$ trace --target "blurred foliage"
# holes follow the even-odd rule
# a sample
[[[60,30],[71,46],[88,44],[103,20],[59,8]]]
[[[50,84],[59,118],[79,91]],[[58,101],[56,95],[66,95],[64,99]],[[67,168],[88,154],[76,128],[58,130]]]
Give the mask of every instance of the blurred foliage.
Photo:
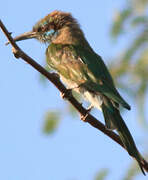
[[[126,176],[122,179],[125,180],[134,180],[137,175],[141,172],[139,167],[138,167],[136,162],[134,161],[130,166],[128,170],[125,175]]]
[[[139,119],[144,128],[147,126],[145,115],[145,109],[146,93],[148,89],[148,14],[147,16],[148,8],[148,0],[129,0],[125,2],[125,7],[120,10],[115,12],[112,26],[110,32],[111,38],[117,41],[124,35],[125,45],[125,49],[122,49],[110,63],[109,67],[110,71],[116,82],[117,86],[130,96],[137,105],[137,108],[139,112]],[[71,115],[75,116],[76,112],[72,106],[67,104],[66,107],[62,110],[54,112],[50,111],[46,115],[44,127],[44,131],[46,134],[50,134],[54,132],[59,125],[59,121],[65,112]],[[123,179],[124,180],[133,180],[140,172],[139,168],[135,162],[130,166]],[[108,169],[102,169],[96,176],[95,180],[104,180],[108,174]],[[41,75],[42,82],[46,81]],[[80,100],[81,97],[77,97],[77,95],[74,96]],[[50,71],[50,70],[46,65],[46,69]]]
[[[110,70],[114,78],[117,83],[118,87],[124,90],[136,102],[139,113],[138,120],[140,120],[142,125],[146,126],[145,109],[146,98],[146,94],[148,87],[148,30],[148,17],[147,13],[148,7],[148,0],[130,0],[126,7],[117,13],[115,15],[114,21],[111,30],[111,37],[117,41],[124,33],[124,37],[127,38],[126,42],[125,49],[122,49],[122,53],[121,53],[115,57],[110,64]]]
[[[115,38],[120,35],[120,34],[124,32],[123,30],[125,29],[123,28],[126,21],[130,16],[132,12],[131,8],[128,8],[123,11],[121,12],[116,12],[115,16],[114,17],[115,24],[114,22],[111,32],[111,36]]]
[[[126,42],[125,49],[121,49],[122,53],[119,53],[116,57],[110,64],[110,70],[119,88],[120,88],[129,94],[130,98],[133,98],[134,102],[136,102],[139,114],[138,118],[141,123],[143,127],[147,127],[145,115],[145,111],[146,95],[148,88],[148,17],[147,13],[148,9],[148,0],[129,0],[125,7],[122,10],[115,14],[114,22],[113,23],[110,34],[113,39],[118,40],[124,33],[124,37],[127,39]],[[124,180],[134,180],[137,175],[141,172],[139,168],[135,162],[130,165],[130,166],[123,179]]]
[[[59,125],[60,121],[65,115],[69,114],[74,117],[76,117],[77,112],[71,104],[66,104],[66,108],[64,105],[63,108],[64,109],[49,110],[46,112],[44,120],[43,130],[44,134],[49,135],[56,131],[56,130]],[[81,98],[79,94],[75,92],[73,92],[74,97],[78,100],[80,100],[80,98]],[[46,81],[46,80],[43,76],[43,81],[42,79],[41,77],[42,82]],[[49,70],[48,68],[47,70]]]
[[[136,161],[133,161],[131,165],[129,167],[127,171],[126,173],[125,171],[125,175],[122,180],[133,180],[137,177],[136,176],[140,174],[141,172],[140,168],[138,167]],[[148,158],[148,155],[143,156],[147,158]]]
[[[45,120],[44,124],[43,131],[45,134],[50,134],[54,132],[55,132],[55,131],[57,128],[59,124],[60,112],[61,111],[50,111],[48,112],[47,112],[45,116]]]
[[[101,169],[97,174],[95,180],[105,180],[106,176],[107,178],[108,173],[108,169]]]

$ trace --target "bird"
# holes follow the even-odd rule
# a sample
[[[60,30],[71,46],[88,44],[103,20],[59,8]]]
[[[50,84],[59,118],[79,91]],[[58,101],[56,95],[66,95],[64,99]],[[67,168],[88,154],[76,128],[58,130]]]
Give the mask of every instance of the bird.
[[[104,116],[106,128],[117,131],[125,148],[129,154],[136,159],[144,175],[145,173],[141,163],[144,160],[142,156],[139,152],[132,136],[120,113],[119,106],[121,106],[129,110],[131,109],[130,105],[122,98],[115,86],[115,84],[111,75],[101,56],[98,55],[92,48],[86,38],[79,24],[75,18],[69,12],[65,12],[57,10],[55,10],[36,23],[33,27],[31,31],[22,34],[14,38],[15,41],[19,41],[33,38],[38,40],[42,43],[48,44],[46,51],[46,60],[49,67],[53,69],[59,76],[62,81],[68,89],[71,89],[82,95],[88,102],[90,102],[91,106],[101,110]]]

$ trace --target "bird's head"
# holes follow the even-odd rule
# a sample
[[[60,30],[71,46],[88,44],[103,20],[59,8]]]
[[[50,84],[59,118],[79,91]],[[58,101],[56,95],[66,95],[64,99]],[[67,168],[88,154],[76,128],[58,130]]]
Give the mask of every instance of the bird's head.
[[[39,21],[34,25],[32,31],[24,33],[14,38],[15,41],[19,41],[29,39],[34,38],[44,43],[50,43],[54,41],[57,42],[64,41],[72,41],[72,38],[68,37],[69,36],[76,36],[73,34],[82,34],[82,32],[79,27],[79,26],[76,21],[71,15],[70,13],[66,13],[61,11],[53,11],[53,12],[49,14]]]

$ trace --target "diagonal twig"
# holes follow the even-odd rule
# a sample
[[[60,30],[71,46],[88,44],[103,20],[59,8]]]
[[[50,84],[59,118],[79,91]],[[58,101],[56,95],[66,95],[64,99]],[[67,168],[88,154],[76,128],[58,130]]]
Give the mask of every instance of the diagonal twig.
[[[120,138],[117,134],[112,131],[107,129],[103,123],[102,123],[90,114],[88,112],[72,95],[69,96],[69,93],[65,86],[62,83],[59,78],[54,74],[49,72],[39,64],[30,57],[20,49],[11,36],[11,32],[10,34],[0,19],[0,26],[5,35],[12,46],[14,48],[12,49],[15,57],[17,58],[21,58],[39,72],[46,77],[49,81],[53,83],[56,87],[73,106],[79,113],[82,119],[86,122],[88,122],[88,123],[102,132],[113,140],[126,150]],[[148,173],[148,161],[147,163],[144,159],[142,160],[141,161],[141,165]]]

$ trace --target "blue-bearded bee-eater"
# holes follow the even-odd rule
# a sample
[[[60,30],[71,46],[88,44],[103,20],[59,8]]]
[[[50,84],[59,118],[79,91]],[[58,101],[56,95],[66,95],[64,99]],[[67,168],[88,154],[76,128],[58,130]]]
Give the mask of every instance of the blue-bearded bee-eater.
[[[130,106],[120,95],[116,88],[112,78],[108,70],[101,57],[97,54],[93,50],[86,39],[77,21],[73,18],[71,14],[60,11],[54,11],[36,23],[32,30],[32,31],[22,34],[14,38],[15,41],[17,41],[34,38],[44,43],[48,44],[48,49],[47,47],[46,54],[47,64],[54,70],[58,73],[61,79],[67,87],[67,88],[72,89],[82,95],[90,102],[92,106],[97,108],[102,111],[104,116],[105,122],[107,128],[112,130],[116,129],[128,153],[136,159],[141,169],[144,174],[144,170],[140,163],[143,159],[138,150],[133,139],[131,134],[128,129],[120,114],[119,109],[119,104],[130,111]]]

